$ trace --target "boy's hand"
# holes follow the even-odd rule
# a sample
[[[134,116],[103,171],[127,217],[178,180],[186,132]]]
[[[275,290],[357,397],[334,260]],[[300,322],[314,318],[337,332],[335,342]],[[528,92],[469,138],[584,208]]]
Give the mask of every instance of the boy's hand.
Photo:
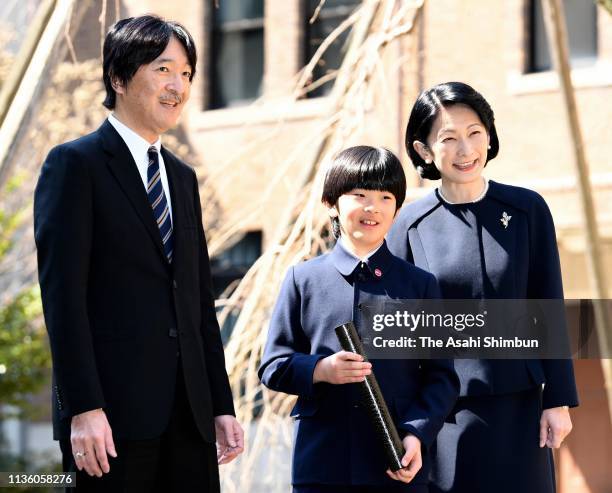
[[[405,453],[401,461],[403,468],[393,473],[389,468],[386,472],[388,476],[392,479],[406,483],[411,482],[422,466],[421,447],[421,442],[416,436],[409,434],[402,441],[406,452]]]
[[[363,357],[358,354],[345,351],[340,351],[319,361],[315,367],[313,378],[313,383],[324,382],[335,384],[339,384],[354,383],[364,381],[366,376],[371,374],[371,363],[363,361]]]

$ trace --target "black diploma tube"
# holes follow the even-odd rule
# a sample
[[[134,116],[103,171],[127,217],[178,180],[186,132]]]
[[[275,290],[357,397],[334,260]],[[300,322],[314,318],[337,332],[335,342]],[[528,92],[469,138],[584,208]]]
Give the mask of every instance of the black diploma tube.
[[[367,410],[371,422],[376,434],[384,448],[389,464],[390,470],[394,472],[402,468],[401,460],[404,454],[403,445],[392,419],[375,376],[373,372],[365,377],[365,381],[354,384],[359,386],[362,397],[362,403]],[[334,329],[343,350],[361,355],[368,362],[364,348],[353,323],[349,322]]]

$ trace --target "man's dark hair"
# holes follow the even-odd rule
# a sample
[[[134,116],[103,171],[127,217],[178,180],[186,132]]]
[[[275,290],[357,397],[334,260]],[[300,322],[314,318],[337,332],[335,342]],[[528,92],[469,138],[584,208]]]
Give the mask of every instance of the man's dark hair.
[[[413,143],[419,141],[426,144],[433,124],[441,109],[457,104],[463,104],[468,106],[478,115],[490,138],[490,148],[487,154],[487,162],[497,156],[499,149],[499,142],[494,121],[494,114],[492,108],[482,95],[470,86],[461,82],[447,82],[433,87],[422,92],[418,97],[412,109],[407,126],[405,141],[406,149],[414,166],[421,177],[432,180],[436,180],[442,178],[434,163],[426,163],[414,148]]]
[[[113,79],[125,85],[130,81],[140,66],[151,63],[164,51],[173,35],[181,43],[186,52],[188,61],[191,67],[190,82],[195,74],[197,55],[193,39],[188,31],[179,23],[172,21],[168,21],[153,15],[145,15],[138,17],[132,17],[120,20],[112,26],[106,36],[103,49],[103,79],[106,91],[106,95],[103,105],[109,109],[114,109],[116,102],[116,94],[112,86]]]
[[[402,206],[406,193],[406,180],[404,171],[398,158],[389,150],[381,147],[355,146],[344,150],[335,156],[326,174],[321,199],[323,203],[329,206],[336,206],[340,196],[354,189],[377,190],[391,193],[396,198],[396,211]],[[338,217],[333,217],[332,222],[332,232],[337,239],[340,235],[340,223]]]

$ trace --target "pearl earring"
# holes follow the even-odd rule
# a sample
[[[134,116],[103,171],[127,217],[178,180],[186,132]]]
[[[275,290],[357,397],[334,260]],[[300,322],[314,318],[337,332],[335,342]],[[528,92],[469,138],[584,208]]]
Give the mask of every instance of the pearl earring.
[[[425,162],[427,164],[431,164],[432,162],[432,160],[430,159],[426,159]]]
[[[336,209],[334,208],[329,208],[328,211],[330,217],[333,218],[338,217],[338,213]]]
[[[491,145],[488,145],[488,149],[490,150],[491,149]]]

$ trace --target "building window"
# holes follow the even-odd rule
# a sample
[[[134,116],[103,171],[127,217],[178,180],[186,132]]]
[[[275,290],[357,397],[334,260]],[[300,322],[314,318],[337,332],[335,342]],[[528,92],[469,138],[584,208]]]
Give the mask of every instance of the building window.
[[[262,254],[262,234],[260,230],[246,233],[244,237],[231,247],[211,259],[211,270],[215,292],[215,297],[217,297],[233,282],[242,278],[248,270]]]
[[[361,0],[327,0],[323,5],[314,23],[310,24],[309,22],[321,0],[305,0],[306,11],[304,16],[305,22],[305,47],[304,52],[305,56],[304,65],[309,62],[325,38],[343,21],[351,15],[357,6],[361,4]],[[313,82],[339,69],[346,50],[349,29],[338,37],[326,51],[314,69],[313,74]],[[318,97],[327,95],[333,86],[333,79],[306,94],[310,97]]]
[[[563,0],[567,27],[571,67],[576,68],[593,65],[597,58],[597,7],[595,1],[575,0]],[[530,0],[530,54],[528,68],[528,72],[539,72],[552,70],[552,62],[544,22],[541,0]]]
[[[264,0],[221,0],[217,9],[213,9],[211,49],[209,109],[237,106],[248,104],[261,95],[264,63]]]
[[[243,238],[231,247],[211,259],[211,271],[215,298],[219,298],[222,293],[227,289],[230,284],[243,278],[249,269],[262,254],[262,231],[253,231],[245,234]],[[224,326],[222,328],[222,337],[224,344],[228,341],[238,317],[238,313],[231,313],[225,320]]]

